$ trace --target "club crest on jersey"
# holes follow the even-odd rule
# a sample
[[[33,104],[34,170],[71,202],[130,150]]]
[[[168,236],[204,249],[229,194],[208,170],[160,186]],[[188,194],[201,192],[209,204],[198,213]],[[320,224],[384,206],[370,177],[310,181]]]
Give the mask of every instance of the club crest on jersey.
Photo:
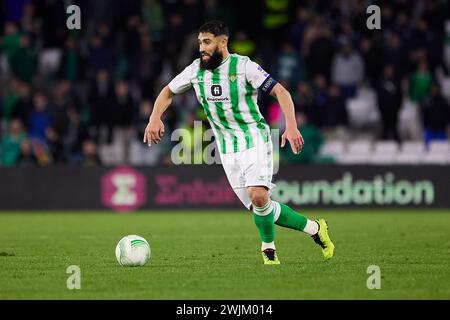
[[[229,79],[232,83],[233,82],[236,80],[236,76],[233,72],[231,75],[230,73]]]

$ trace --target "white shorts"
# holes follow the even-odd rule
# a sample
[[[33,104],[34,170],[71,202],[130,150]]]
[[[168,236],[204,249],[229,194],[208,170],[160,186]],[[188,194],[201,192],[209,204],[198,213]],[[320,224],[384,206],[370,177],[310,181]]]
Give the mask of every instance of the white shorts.
[[[221,161],[228,180],[234,191],[243,204],[250,210],[251,201],[247,193],[247,187],[254,186],[266,186],[270,191],[277,186],[272,183],[273,167],[273,150],[272,141],[264,142],[261,137],[260,139],[254,139],[256,143],[253,147],[243,151],[234,153],[220,153]]]

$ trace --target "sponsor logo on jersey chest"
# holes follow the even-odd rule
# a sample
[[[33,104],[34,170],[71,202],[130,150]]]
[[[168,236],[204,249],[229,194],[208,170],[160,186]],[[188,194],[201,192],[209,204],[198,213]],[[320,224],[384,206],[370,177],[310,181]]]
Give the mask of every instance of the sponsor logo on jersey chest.
[[[211,93],[214,97],[221,96],[222,94],[222,87],[219,85],[212,85],[211,88]]]

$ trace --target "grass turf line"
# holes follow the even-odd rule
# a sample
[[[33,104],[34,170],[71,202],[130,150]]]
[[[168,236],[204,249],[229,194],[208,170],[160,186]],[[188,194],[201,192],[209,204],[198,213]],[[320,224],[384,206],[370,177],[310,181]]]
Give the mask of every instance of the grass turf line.
[[[0,263],[0,299],[450,299],[450,212],[422,210],[399,211],[330,211],[304,210],[310,218],[325,217],[329,223],[331,236],[336,245],[335,258],[328,262],[323,262],[319,247],[305,234],[276,226],[276,240],[281,266],[263,266],[258,235],[251,216],[243,211],[218,211],[213,213],[189,211],[166,212],[139,212],[131,214],[118,214],[106,212],[78,213],[0,213]],[[148,239],[152,250],[150,262],[146,266],[138,268],[119,267],[114,254],[115,246],[123,235],[136,234]],[[378,265],[381,269],[381,290],[369,290],[366,286],[368,265]],[[77,264],[81,269],[81,290],[68,290],[66,267]]]

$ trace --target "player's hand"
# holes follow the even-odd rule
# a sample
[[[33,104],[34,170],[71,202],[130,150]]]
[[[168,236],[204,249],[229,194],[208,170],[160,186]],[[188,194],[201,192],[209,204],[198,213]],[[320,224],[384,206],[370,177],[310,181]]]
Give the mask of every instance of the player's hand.
[[[292,150],[294,154],[299,154],[303,148],[304,140],[300,132],[296,127],[291,127],[293,128],[287,128],[283,134],[281,138],[282,139],[281,143],[281,147],[284,147],[286,143],[286,140],[289,141]]]
[[[161,140],[164,134],[164,126],[163,122],[159,119],[150,119],[150,120],[145,130],[144,136],[143,138],[143,142],[148,144],[149,146],[153,143],[158,144]]]

